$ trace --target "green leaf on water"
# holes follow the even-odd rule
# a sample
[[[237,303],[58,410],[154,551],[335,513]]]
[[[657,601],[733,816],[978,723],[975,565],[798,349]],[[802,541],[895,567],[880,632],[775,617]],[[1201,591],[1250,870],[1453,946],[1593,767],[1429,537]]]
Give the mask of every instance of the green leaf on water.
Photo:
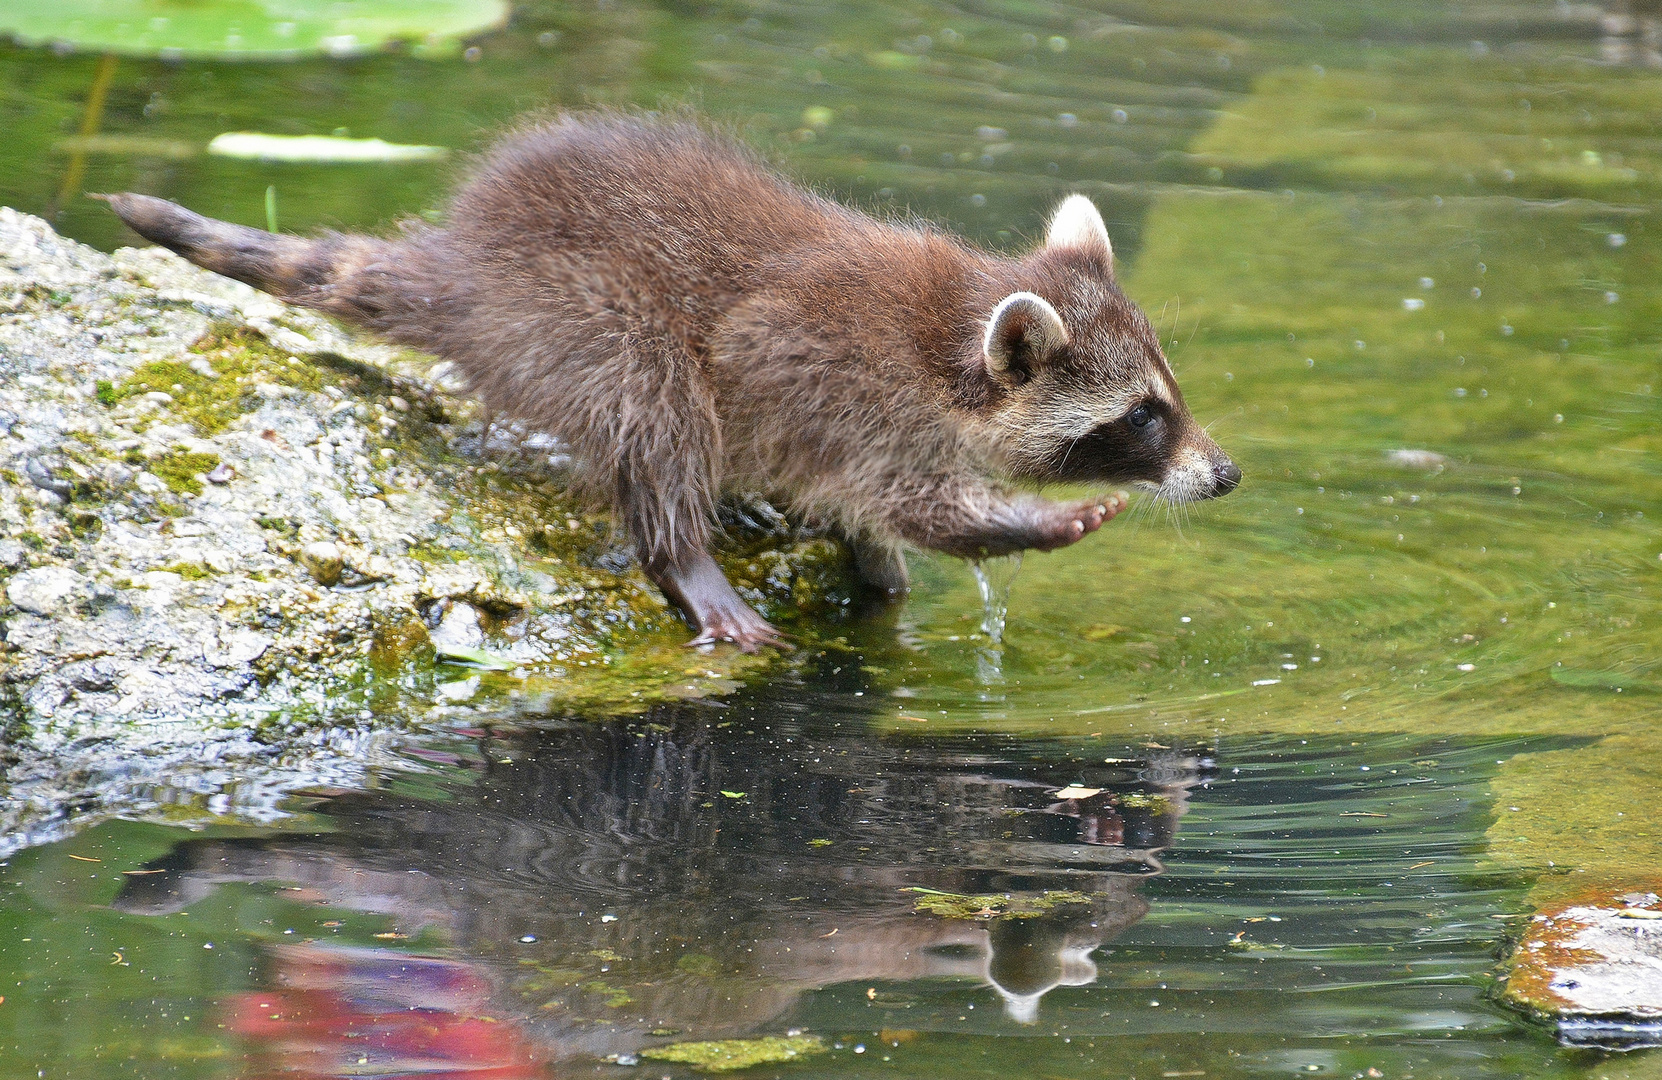
[[[451,645],[441,645],[434,648],[440,660],[464,663],[489,670],[505,671],[514,669],[517,665],[511,661],[483,650]]]
[[[186,4],[175,0],[5,0],[0,3],[0,32],[25,45],[51,45],[93,52],[128,55],[228,59],[282,59],[310,55],[352,56],[383,49],[404,42],[415,55],[438,56],[455,53],[461,39],[504,25],[510,12],[508,0],[194,0]]]
[[[741,799],[746,797],[748,793],[737,791],[721,790],[720,794],[730,799]]]

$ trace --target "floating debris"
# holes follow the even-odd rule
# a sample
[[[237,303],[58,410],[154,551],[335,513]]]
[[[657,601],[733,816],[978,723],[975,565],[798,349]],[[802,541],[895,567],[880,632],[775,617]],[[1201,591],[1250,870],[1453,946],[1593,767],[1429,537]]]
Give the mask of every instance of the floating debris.
[[[826,1052],[827,1048],[818,1036],[769,1036],[761,1038],[679,1043],[642,1050],[639,1056],[646,1059],[682,1064],[701,1072],[718,1073],[735,1071],[761,1065],[789,1061]]]
[[[1448,466],[1448,459],[1444,455],[1428,450],[1406,449],[1395,449],[1387,452],[1386,456],[1391,463],[1407,468],[1440,471]]]
[[[901,891],[920,894],[914,903],[915,911],[951,918],[992,921],[997,920],[1037,918],[1062,905],[1088,904],[1092,902],[1089,896],[1074,890],[1048,890],[1039,895],[999,894],[971,895],[950,893],[919,887],[908,887]]]
[[[377,138],[359,139],[334,136],[289,136],[250,132],[231,132],[216,136],[206,147],[210,155],[249,160],[322,163],[359,163],[423,161],[442,160],[450,154],[448,148],[437,146],[394,144]]]

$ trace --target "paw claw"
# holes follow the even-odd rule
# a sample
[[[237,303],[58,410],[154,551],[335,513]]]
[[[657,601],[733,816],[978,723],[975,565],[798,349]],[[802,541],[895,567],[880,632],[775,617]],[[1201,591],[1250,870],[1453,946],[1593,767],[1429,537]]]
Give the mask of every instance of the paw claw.
[[[766,645],[787,650],[791,648],[782,633],[759,617],[751,613],[749,618],[736,618],[731,622],[713,621],[685,644],[689,648],[696,648],[725,641],[734,645],[744,652],[753,653]]]

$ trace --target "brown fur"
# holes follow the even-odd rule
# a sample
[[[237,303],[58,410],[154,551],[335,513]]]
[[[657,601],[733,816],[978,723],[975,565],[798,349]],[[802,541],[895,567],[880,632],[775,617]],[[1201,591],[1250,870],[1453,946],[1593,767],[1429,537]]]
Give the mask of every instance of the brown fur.
[[[1049,244],[1019,259],[990,255],[925,226],[881,222],[796,187],[737,145],[688,123],[589,113],[527,127],[501,140],[455,197],[444,225],[410,224],[397,239],[334,235],[304,241],[213,221],[144,195],[110,196],[114,209],[139,232],[205,266],[454,362],[487,407],[571,442],[585,489],[614,508],[635,541],[644,566],[704,632],[752,647],[772,632],[709,573],[714,501],[723,488],[753,489],[836,524],[861,547],[862,566],[884,587],[904,588],[903,543],[970,557],[1073,542],[1120,509],[1112,498],[1062,507],[1004,489],[997,477],[1164,483],[1180,449],[1199,454],[1214,475],[1167,494],[1199,498],[1233,488],[1232,465],[1190,419],[1146,318],[1114,285],[1108,242]],[[1042,307],[1023,308],[997,328],[997,362],[982,348],[990,314],[1003,298],[1023,289],[1045,298],[1061,318],[1057,348],[1038,333]],[[1142,399],[1160,407],[1165,436],[1157,446],[1143,429],[1122,448],[1111,426]]]

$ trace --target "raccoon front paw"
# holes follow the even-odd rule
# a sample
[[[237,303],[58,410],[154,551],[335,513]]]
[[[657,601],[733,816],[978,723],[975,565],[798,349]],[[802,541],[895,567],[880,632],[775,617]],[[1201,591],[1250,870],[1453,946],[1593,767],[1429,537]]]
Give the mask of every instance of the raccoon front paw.
[[[731,642],[745,652],[753,653],[765,646],[789,648],[780,632],[742,601],[732,605],[698,612],[699,633],[687,643],[688,647],[697,647],[723,641]]]
[[[1070,545],[1092,532],[1124,510],[1128,499],[1122,492],[1069,504],[1056,505],[1042,528],[1037,542],[1031,545],[1038,550],[1047,551]]]

